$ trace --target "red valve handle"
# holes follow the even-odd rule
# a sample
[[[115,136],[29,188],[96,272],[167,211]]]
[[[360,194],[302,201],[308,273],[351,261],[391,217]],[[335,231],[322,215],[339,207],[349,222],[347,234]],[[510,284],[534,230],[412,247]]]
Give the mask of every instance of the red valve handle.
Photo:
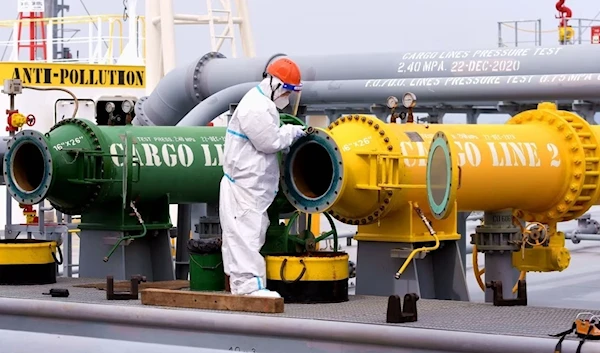
[[[36,119],[34,115],[33,114],[29,114],[27,117],[26,124],[31,127],[32,126],[34,126]]]

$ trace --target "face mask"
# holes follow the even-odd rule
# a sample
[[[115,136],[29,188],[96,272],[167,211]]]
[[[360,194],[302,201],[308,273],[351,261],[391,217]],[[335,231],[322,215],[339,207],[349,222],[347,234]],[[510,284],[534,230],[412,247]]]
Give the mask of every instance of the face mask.
[[[278,109],[282,110],[283,109],[289,105],[289,97],[287,96],[283,97],[278,97],[274,102]]]

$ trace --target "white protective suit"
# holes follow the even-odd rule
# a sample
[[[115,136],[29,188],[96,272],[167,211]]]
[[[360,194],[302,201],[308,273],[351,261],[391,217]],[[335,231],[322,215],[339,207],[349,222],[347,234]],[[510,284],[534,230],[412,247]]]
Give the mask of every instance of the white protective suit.
[[[278,191],[280,173],[277,152],[287,149],[298,138],[305,135],[302,125],[281,125],[277,105],[282,110],[290,100],[286,97],[280,97],[284,90],[278,87],[275,91],[270,87],[281,86],[282,81],[269,76],[245,95],[239,103],[229,122],[225,139],[223,168],[224,174],[220,184],[220,199],[219,212],[222,231],[222,253],[225,273],[230,276],[231,294],[248,294],[261,296],[280,297],[278,293],[266,290],[266,267],[265,260],[259,252],[264,244],[269,221],[266,210],[272,203]]]

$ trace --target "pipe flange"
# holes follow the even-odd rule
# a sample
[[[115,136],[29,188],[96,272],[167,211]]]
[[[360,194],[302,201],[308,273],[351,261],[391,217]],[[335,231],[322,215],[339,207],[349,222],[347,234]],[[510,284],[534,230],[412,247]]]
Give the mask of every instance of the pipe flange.
[[[94,150],[101,150],[101,141],[100,141],[102,134],[97,125],[88,120],[84,119],[72,118],[64,119],[50,128],[50,130],[45,135],[48,139],[50,136],[50,132],[54,131],[57,128],[64,125],[76,125],[86,133],[90,139],[90,143]]]
[[[387,124],[379,119],[370,116],[359,114],[352,114],[350,115],[340,117],[330,124],[328,128],[330,131],[342,124],[352,123],[365,124],[377,132],[377,136],[384,142],[386,148],[389,152],[393,152],[393,144],[390,143],[390,138],[382,127]],[[364,225],[369,224],[378,220],[384,216],[389,212],[391,202],[393,195],[393,190],[386,190],[387,195],[379,204],[376,210],[363,217],[349,217],[341,215],[333,211],[329,211],[330,215],[342,223],[358,225]]]
[[[341,222],[346,224],[357,225],[366,225],[374,222],[382,218],[389,212],[392,201],[393,195],[393,191],[387,190],[382,202],[379,204],[378,209],[374,211],[366,216],[362,217],[350,217],[344,216],[332,210],[327,211],[332,217]]]
[[[150,126],[157,126],[146,116],[142,107],[144,103],[148,100],[149,96],[144,96],[140,98],[139,98],[136,103],[134,107],[135,115],[134,122],[138,123],[133,125]]]
[[[224,55],[218,52],[209,52],[196,61],[194,65],[190,64],[183,69],[185,72],[185,81],[184,79],[185,94],[190,96],[190,98],[195,99],[197,105],[209,96],[211,92],[207,92],[206,87],[206,83],[203,84],[201,77],[203,70],[207,63],[213,59],[222,59],[226,58]],[[144,106],[147,102],[149,96],[144,96],[137,101],[134,107],[136,116],[133,120],[133,125],[138,126],[157,126],[144,112]],[[191,76],[192,78],[191,82],[187,80]]]
[[[49,133],[56,129],[57,128],[66,124],[71,120],[76,119],[78,118],[67,118],[62,120],[61,120],[57,123],[51,127],[45,135],[47,137],[49,137]]]
[[[61,126],[68,125],[74,125],[79,127],[87,136],[92,149],[95,151],[101,151],[103,143],[105,143],[102,132],[99,127],[89,120],[73,118],[68,118],[61,121],[53,126],[49,131],[50,132]],[[81,214],[88,210],[102,195],[106,190],[102,184],[97,184],[90,188],[87,201],[84,205],[73,207],[66,207],[58,205],[49,200],[50,204],[58,211],[68,215]],[[105,157],[100,160],[100,170],[102,178],[108,179],[108,175],[106,172],[107,166],[111,169],[111,163],[107,163],[105,159],[111,157]],[[49,138],[51,134],[47,133],[44,135]]]
[[[22,130],[14,135],[14,138],[8,141],[7,146],[7,150],[4,156],[3,166],[5,183],[12,197],[19,202],[25,204],[36,204],[42,201],[45,197],[52,181],[52,156],[47,145],[44,136],[41,132],[34,130]],[[14,169],[11,165],[13,154],[17,153],[24,145],[24,143],[31,144],[37,148],[43,157],[43,169],[40,183],[32,190],[26,190],[15,183],[15,177]]]
[[[203,83],[201,80],[201,75],[207,63],[214,59],[226,59],[226,56],[221,53],[217,52],[209,52],[201,57],[196,63],[195,67],[193,68],[192,83],[192,88],[193,92],[195,98],[200,102],[206,99],[210,96],[210,93],[206,94],[202,94]]]
[[[302,138],[291,146],[288,154],[284,154],[281,159],[281,169],[283,172],[280,178],[280,183],[282,191],[289,202],[297,209],[303,212],[310,213],[316,213],[323,212],[329,209],[331,204],[337,199],[340,192],[344,186],[343,178],[344,174],[344,167],[340,150],[334,140],[324,131],[316,128],[313,133]],[[296,181],[291,177],[293,168],[291,162],[301,148],[312,143],[317,144],[326,149],[332,158],[332,180],[327,191],[315,198],[311,198],[299,191]]]
[[[354,123],[365,124],[377,132],[377,136],[384,142],[386,148],[389,152],[393,152],[393,144],[390,143],[390,138],[382,127],[387,124],[379,119],[370,116],[359,114],[352,114],[347,116],[343,116],[337,119],[328,126],[328,130],[332,130],[341,124]],[[371,223],[380,219],[389,212],[389,207],[394,192],[390,190],[386,190],[387,196],[380,203],[375,211],[363,217],[355,218],[343,216],[332,211],[330,214],[339,221],[346,224],[363,225]]]
[[[568,177],[567,183],[568,187],[559,200],[545,211],[539,212],[528,212],[519,209],[515,210],[514,215],[526,221],[548,222],[552,221],[561,222],[577,218],[587,211],[593,205],[600,195],[600,184],[598,177],[600,170],[600,152],[596,135],[589,124],[582,118],[572,112],[558,111],[556,105],[552,103],[545,102],[538,105],[538,109],[524,112],[510,119],[506,124],[545,124],[555,128],[570,148],[565,151],[570,157],[566,162],[571,164],[572,171]]]
[[[520,243],[523,238],[520,228],[513,225],[509,226],[505,225],[497,225],[495,224],[491,226],[483,224],[485,225],[480,225],[475,228],[475,233],[471,235],[471,241],[470,243],[476,246],[478,252],[487,253],[509,251],[511,252],[518,251],[521,247]]]
[[[351,114],[353,115],[343,116],[337,119],[328,126],[328,130],[333,130],[337,126],[343,123],[361,123],[366,124],[375,130],[380,139],[386,144],[386,148],[389,152],[393,151],[393,144],[390,144],[390,138],[386,134],[382,127],[387,125],[386,123],[379,119],[370,116],[359,114]]]

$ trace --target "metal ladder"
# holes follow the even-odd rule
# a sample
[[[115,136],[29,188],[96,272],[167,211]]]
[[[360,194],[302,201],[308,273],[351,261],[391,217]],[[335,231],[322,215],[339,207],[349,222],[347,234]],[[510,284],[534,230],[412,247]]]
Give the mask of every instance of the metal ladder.
[[[211,51],[219,51],[226,40],[231,40],[231,52],[233,58],[237,57],[236,47],[234,34],[235,34],[232,12],[231,1],[229,0],[218,0],[222,8],[213,8],[213,0],[207,0],[207,9],[209,20],[209,27],[211,43]],[[226,15],[226,22],[225,27],[221,35],[216,35],[215,20],[220,18],[221,13]]]

